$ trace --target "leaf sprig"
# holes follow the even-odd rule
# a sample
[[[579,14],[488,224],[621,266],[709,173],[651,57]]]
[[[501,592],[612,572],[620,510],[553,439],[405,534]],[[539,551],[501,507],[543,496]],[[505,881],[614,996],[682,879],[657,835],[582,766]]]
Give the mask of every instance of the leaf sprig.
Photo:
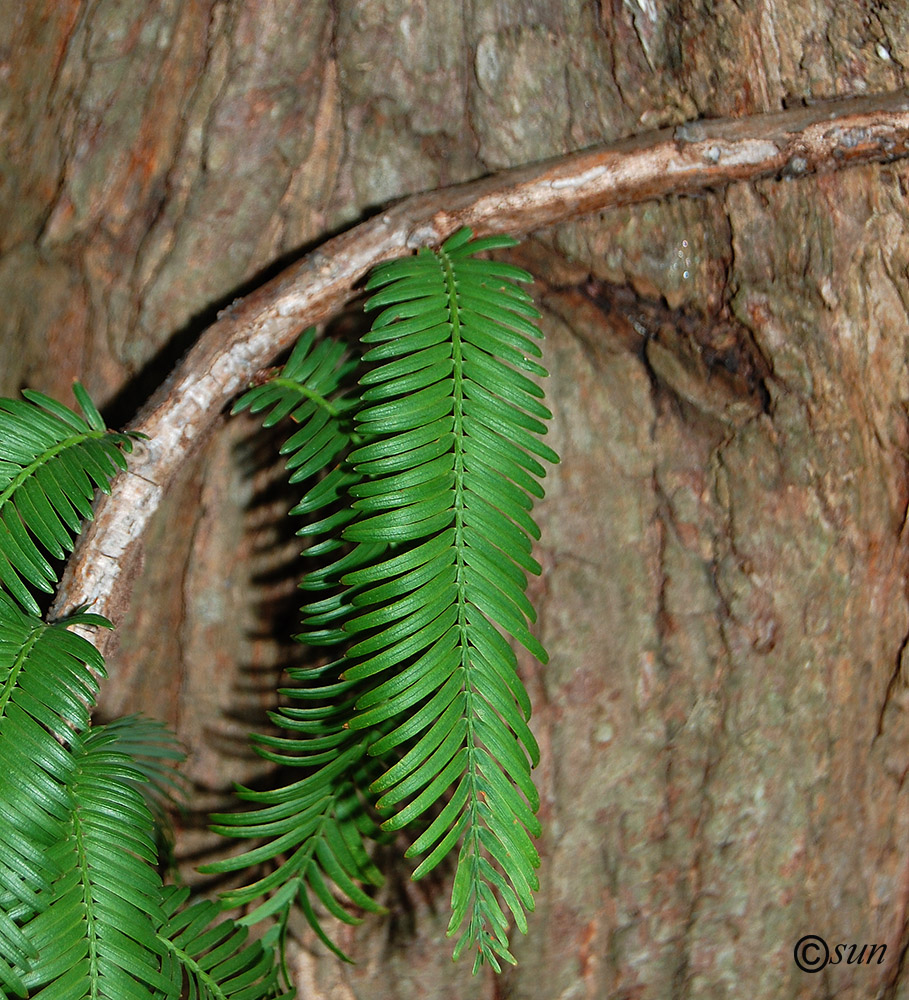
[[[310,923],[324,937],[309,896],[341,919],[354,920],[329,894],[323,874],[350,900],[372,909],[353,889],[355,881],[373,883],[362,838],[379,835],[364,804],[357,833],[338,837],[333,863],[314,870],[311,859],[328,855],[322,836],[331,824],[301,823],[308,792],[333,811],[340,796],[371,802],[387,834],[422,824],[407,856],[424,856],[413,877],[424,877],[459,845],[449,934],[459,934],[454,951],[475,950],[475,972],[483,962],[514,961],[506,939],[510,915],[523,932],[537,885],[538,797],[529,774],[540,754],[529,725],[530,708],[508,635],[545,662],[546,654],[530,627],[536,616],[525,594],[528,573],[540,573],[531,548],[540,533],[530,515],[545,470],[540,462],[558,459],[540,439],[550,414],[542,401],[538,314],[520,283],[531,275],[507,263],[476,259],[480,253],[514,245],[505,236],[473,241],[464,229],[440,248],[378,267],[370,279],[368,309],[381,309],[364,341],[369,347],[357,397],[343,391],[340,376],[320,398],[293,389],[294,374],[306,367],[325,372],[319,353],[328,350],[308,335],[269,390],[253,389],[238,406],[273,405],[272,414],[293,414],[300,427],[284,448],[296,480],[309,476],[309,489],[294,512],[316,518],[299,532],[312,540],[306,555],[328,560],[306,576],[302,587],[319,597],[304,606],[303,642],[342,648],[342,657],[316,671],[296,673],[301,686],[284,692],[296,703],[273,717],[292,736],[257,738],[261,753],[308,770],[307,776],[282,791],[240,794],[263,806],[233,818],[219,817],[220,832],[236,836],[266,835],[272,844],[212,867],[227,871],[292,848],[296,852],[279,870],[301,873],[301,857],[320,878],[304,877],[300,899]],[[267,879],[231,897],[236,901],[276,888],[278,882]]]
[[[0,585],[29,612],[38,616],[41,612],[28,586],[52,594],[57,575],[41,550],[60,560],[71,550],[84,518],[91,518],[91,507],[96,488],[108,493],[110,478],[127,467],[122,453],[132,451],[131,437],[108,431],[101,416],[79,384],[73,389],[83,409],[84,418],[42,393],[24,390],[24,400],[0,399],[0,542]]]
[[[394,720],[395,727],[372,743],[370,752],[382,756],[395,749],[401,758],[371,785],[386,831],[408,827],[448,793],[446,804],[408,850],[408,856],[426,855],[413,876],[428,874],[460,841],[449,934],[458,934],[454,957],[466,949],[475,951],[475,972],[485,960],[499,971],[499,959],[514,963],[507,941],[508,922],[500,899],[523,932],[527,929],[525,910],[532,910],[540,860],[531,838],[540,835],[537,795],[529,774],[540,753],[529,726],[530,704],[517,672],[516,654],[504,636],[510,635],[544,663],[547,655],[529,628],[536,615],[525,595],[528,574],[541,572],[530,551],[539,531],[529,514],[545,470],[538,460],[559,461],[539,439],[551,414],[540,401],[543,391],[529,376],[544,377],[532,300],[517,283],[531,280],[530,274],[508,264],[475,259],[478,253],[514,245],[508,237],[472,241],[465,229],[442,245],[442,249],[378,267],[366,289],[379,289],[366,306],[382,309],[363,341],[376,345],[363,358],[381,364],[369,374],[357,425],[372,443],[354,451],[349,460],[360,473],[368,466],[369,482],[353,489],[361,518],[344,532],[351,541],[405,543],[403,551],[378,564],[345,575],[347,585],[376,585],[354,596],[353,603],[364,610],[346,626],[355,637],[345,678],[372,680],[372,689],[358,699],[350,726],[358,731]]]

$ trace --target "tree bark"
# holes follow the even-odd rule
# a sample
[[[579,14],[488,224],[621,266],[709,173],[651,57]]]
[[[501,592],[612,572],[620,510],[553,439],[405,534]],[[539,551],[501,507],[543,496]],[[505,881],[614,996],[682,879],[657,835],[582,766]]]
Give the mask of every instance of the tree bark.
[[[907,164],[898,161],[804,176],[787,157],[767,178],[620,206],[565,223],[545,218],[512,258],[533,270],[547,338],[553,445],[563,455],[540,508],[542,577],[534,585],[548,667],[523,660],[541,751],[543,885],[528,937],[514,939],[518,969],[473,979],[466,963],[451,967],[445,931],[449,873],[414,887],[397,852],[388,850],[387,916],[338,933],[358,965],[341,966],[305,933],[293,957],[302,997],[906,997],[909,810],[903,792],[909,737],[902,661],[909,636],[905,534],[907,502]],[[909,15],[896,5],[782,0],[773,5],[691,1],[451,5],[439,1],[60,2],[0,10],[5,78],[0,251],[0,379],[7,394],[26,384],[65,398],[77,376],[121,425],[220,311],[309,249],[397,199],[476,179],[497,171],[706,119],[776,113],[826,99],[887,95],[907,86]],[[140,709],[170,721],[188,745],[200,812],[177,839],[186,867],[217,849],[204,831],[204,808],[221,804],[231,781],[256,779],[261,766],[243,750],[244,732],[262,724],[282,665],[292,661],[295,548],[273,442],[246,421],[220,422],[216,434],[184,464],[149,524],[129,611],[119,622],[101,709],[105,715]],[[884,962],[831,964],[815,975],[797,968],[792,949],[808,933],[838,943],[887,944]],[[709,123],[673,135],[698,143]]]

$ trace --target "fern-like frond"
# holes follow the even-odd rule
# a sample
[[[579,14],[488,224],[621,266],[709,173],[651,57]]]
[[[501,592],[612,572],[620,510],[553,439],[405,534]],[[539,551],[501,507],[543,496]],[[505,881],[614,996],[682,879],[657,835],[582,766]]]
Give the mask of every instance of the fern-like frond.
[[[291,484],[306,483],[306,493],[290,513],[307,518],[307,522],[296,534],[310,541],[304,554],[313,562],[300,587],[309,592],[321,592],[320,598],[302,608],[305,632],[297,638],[311,645],[331,645],[346,639],[337,624],[341,573],[374,557],[375,549],[367,546],[338,558],[338,550],[344,547],[340,532],[356,515],[347,505],[349,487],[359,478],[344,461],[352,442],[358,439],[352,417],[358,402],[357,394],[351,392],[351,377],[357,365],[346,357],[344,345],[328,339],[316,340],[313,327],[304,332],[281,371],[265,384],[252,388],[235,403],[233,414],[248,408],[253,414],[268,410],[262,426],[271,427],[286,418],[299,426],[281,448]]]
[[[244,919],[253,922],[276,914],[284,924],[290,905],[298,904],[305,918],[324,944],[342,959],[349,960],[323,930],[317,910],[318,905],[345,923],[358,924],[362,920],[336,898],[331,885],[357,908],[376,913],[384,911],[361,886],[382,884],[382,877],[369,858],[363,841],[377,832],[367,812],[359,790],[369,785],[369,762],[364,741],[347,738],[347,745],[335,750],[333,760],[282,789],[259,792],[240,788],[238,796],[259,806],[250,812],[213,816],[216,831],[226,836],[263,839],[265,843],[245,853],[205,867],[207,871],[234,871],[283,857],[274,869],[250,885],[224,894],[225,905],[246,905],[265,896],[269,897]],[[313,741],[301,740],[298,761],[302,767],[308,763],[305,752]]]
[[[32,1000],[176,1000],[173,979],[160,968],[167,951],[157,934],[166,917],[161,906],[163,891],[155,866],[154,821],[134,782],[142,778],[128,757],[109,749],[117,738],[100,727],[90,730],[76,753],[76,771],[70,786],[72,808],[65,836],[49,851],[55,869],[63,872],[51,888],[52,902],[24,929],[38,955],[25,979]]]
[[[344,575],[359,613],[346,618],[344,628],[354,638],[344,679],[370,685],[358,698],[350,729],[378,733],[370,742],[370,754],[400,757],[372,786],[388,831],[411,825],[449,792],[450,798],[407,853],[426,855],[414,877],[430,872],[460,842],[452,899],[451,935],[466,923],[454,950],[476,949],[476,963],[510,961],[502,900],[522,931],[533,902],[539,858],[531,838],[539,834],[536,793],[529,774],[539,752],[527,723],[531,706],[517,674],[515,654],[501,632],[511,635],[542,661],[546,654],[528,627],[536,615],[525,595],[527,574],[540,572],[530,550],[539,533],[529,513],[545,470],[538,460],[557,461],[557,456],[539,440],[550,413],[540,401],[543,392],[527,375],[543,376],[533,302],[516,283],[531,277],[513,266],[475,259],[477,252],[514,245],[504,236],[471,242],[465,229],[433,252],[378,267],[366,287],[377,291],[366,307],[383,309],[363,341],[375,345],[364,358],[377,365],[366,377],[356,424],[368,443],[350,453],[350,461],[363,480],[351,488],[359,518],[344,530],[347,541],[395,547],[393,555]]]
[[[507,264],[476,259],[477,252],[514,245],[507,237],[475,241],[463,230],[438,250],[378,267],[369,282],[371,308],[383,308],[364,340],[369,345],[359,398],[340,389],[341,382],[294,384],[324,370],[313,356],[332,350],[308,334],[292,356],[298,371],[252,391],[240,404],[270,409],[269,422],[290,414],[301,426],[283,449],[295,479],[309,486],[295,512],[310,519],[299,534],[311,538],[305,554],[314,562],[302,585],[313,598],[304,606],[302,642],[343,649],[339,660],[297,675],[300,686],[282,692],[291,702],[272,717],[289,735],[256,737],[259,753],[304,773],[286,789],[239,792],[256,807],[243,815],[215,817],[220,833],[265,841],[244,854],[209,867],[230,872],[267,860],[276,866],[258,882],[229,894],[230,903],[248,903],[273,893],[249,918],[281,912],[295,898],[328,947],[313,907],[315,899],[341,920],[355,920],[329,886],[366,909],[377,908],[361,887],[377,881],[363,839],[378,837],[366,792],[375,797],[388,834],[416,822],[424,824],[408,854],[425,856],[414,875],[421,878],[460,844],[449,933],[461,931],[454,953],[475,948],[476,963],[510,961],[507,912],[522,931],[537,887],[537,795],[529,774],[539,752],[528,724],[530,708],[508,635],[543,661],[546,654],[530,629],[535,614],[525,594],[528,573],[540,572],[531,548],[539,533],[530,514],[547,462],[558,459],[540,440],[550,416],[535,378],[543,377],[533,303],[518,284],[530,275]]]
[[[41,393],[25,390],[23,400],[0,399],[0,585],[33,615],[40,612],[29,586],[50,594],[57,577],[45,555],[61,558],[70,550],[82,520],[91,517],[91,507],[96,487],[108,493],[110,478],[126,467],[123,453],[132,450],[129,436],[108,431],[101,417],[80,385],[73,387],[85,418]]]
[[[27,971],[35,951],[18,927],[42,909],[53,880],[61,873],[53,864],[53,851],[67,827],[72,803],[70,787],[77,770],[71,750],[74,738],[88,727],[90,707],[97,691],[97,678],[103,676],[103,662],[97,650],[85,639],[66,629],[69,624],[110,626],[103,617],[86,613],[76,614],[63,623],[49,625],[21,611],[7,595],[0,593],[0,817],[0,952],[9,964],[0,966],[0,987],[22,993],[22,982],[13,970]]]
[[[309,669],[292,669],[289,674],[299,685],[279,692],[293,703],[271,714],[272,721],[291,736],[254,736],[255,748],[263,757],[298,771],[302,776],[284,788],[261,791],[238,789],[237,796],[255,806],[247,812],[214,816],[215,830],[223,835],[263,841],[252,850],[206,867],[205,872],[235,871],[266,862],[275,867],[252,884],[225,894],[225,902],[232,906],[247,905],[268,896],[244,921],[277,915],[283,924],[291,904],[296,902],[320,939],[340,957],[346,957],[322,930],[317,905],[349,924],[360,920],[336,898],[331,886],[355,906],[375,912],[382,910],[361,886],[381,884],[381,877],[367,854],[363,841],[378,832],[365,809],[361,791],[378,772],[366,752],[365,738],[346,729],[356,692],[355,685],[339,680],[344,660]],[[312,565],[301,586],[316,596],[303,607],[303,641],[315,646],[330,646],[347,638],[341,627],[350,604],[339,576],[376,556],[376,546],[358,546],[343,552],[340,531],[357,515],[348,508],[347,491],[357,477],[344,462],[354,431],[352,413],[357,401],[350,393],[351,364],[345,360],[343,346],[324,340],[316,342],[312,330],[305,333],[276,379],[245,394],[234,409],[269,410],[266,427],[287,416],[299,426],[281,449],[292,483],[306,483],[307,491],[291,513],[308,518],[298,534],[310,541],[304,553]]]
[[[190,1000],[290,1000],[292,993],[280,991],[275,946],[270,939],[247,943],[248,927],[224,917],[218,905],[208,900],[199,900],[188,906],[189,889],[170,887],[165,890],[163,907],[167,921],[158,934],[167,952],[165,970],[179,994]]]

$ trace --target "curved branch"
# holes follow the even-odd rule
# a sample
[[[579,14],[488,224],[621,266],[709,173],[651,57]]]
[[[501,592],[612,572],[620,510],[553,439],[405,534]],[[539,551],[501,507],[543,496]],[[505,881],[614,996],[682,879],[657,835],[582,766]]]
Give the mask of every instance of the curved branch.
[[[211,434],[222,408],[306,326],[329,317],[353,296],[356,283],[376,264],[422,245],[437,244],[465,224],[478,235],[498,233],[522,234],[607,208],[769,176],[792,176],[909,156],[909,97],[902,93],[824,103],[734,120],[700,121],[493,175],[474,182],[411,197],[320,246],[266,284],[223,311],[127,428],[149,437],[130,462],[130,471],[115,479],[110,496],[101,498],[93,521],[70,560],[52,612],[59,617],[83,603],[117,621],[126,609],[132,580],[140,568],[142,537],[169,484],[191,452]],[[100,647],[107,633],[92,638]]]

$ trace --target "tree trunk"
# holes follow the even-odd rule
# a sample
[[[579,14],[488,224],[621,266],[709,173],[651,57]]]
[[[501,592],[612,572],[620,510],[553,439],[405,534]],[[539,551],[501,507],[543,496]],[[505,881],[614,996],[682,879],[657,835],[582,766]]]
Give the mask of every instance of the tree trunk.
[[[798,178],[778,177],[606,212],[534,233],[512,256],[533,272],[547,340],[553,447],[563,456],[540,507],[542,577],[532,585],[549,666],[522,659],[541,749],[542,887],[528,936],[512,939],[519,968],[472,978],[467,961],[452,966],[446,928],[450,870],[414,886],[398,850],[384,856],[388,915],[336,933],[358,964],[344,967],[305,932],[292,957],[302,997],[668,998],[909,997],[903,966],[909,923],[909,810],[903,790],[909,755],[903,656],[909,637],[906,558],[909,263],[906,161]],[[450,4],[440,0],[277,0],[252,4],[217,0],[52,0],[0,8],[3,144],[0,240],[0,390],[10,395],[26,384],[67,400],[76,377],[121,425],[221,308],[306,249],[400,197],[695,118],[754,114],[836,96],[890,92],[909,83],[909,11],[875,2],[691,0]],[[170,722],[189,748],[196,809],[178,829],[177,851],[187,877],[220,846],[205,831],[207,810],[224,806],[232,782],[256,780],[265,766],[245,749],[246,732],[264,727],[282,666],[294,661],[296,547],[273,437],[234,419],[188,465],[153,522],[129,614],[119,626],[100,711],[106,716],[140,710]],[[826,939],[832,961],[816,975],[799,969],[792,950],[809,933]],[[354,331],[363,324],[355,309],[338,322]]]

